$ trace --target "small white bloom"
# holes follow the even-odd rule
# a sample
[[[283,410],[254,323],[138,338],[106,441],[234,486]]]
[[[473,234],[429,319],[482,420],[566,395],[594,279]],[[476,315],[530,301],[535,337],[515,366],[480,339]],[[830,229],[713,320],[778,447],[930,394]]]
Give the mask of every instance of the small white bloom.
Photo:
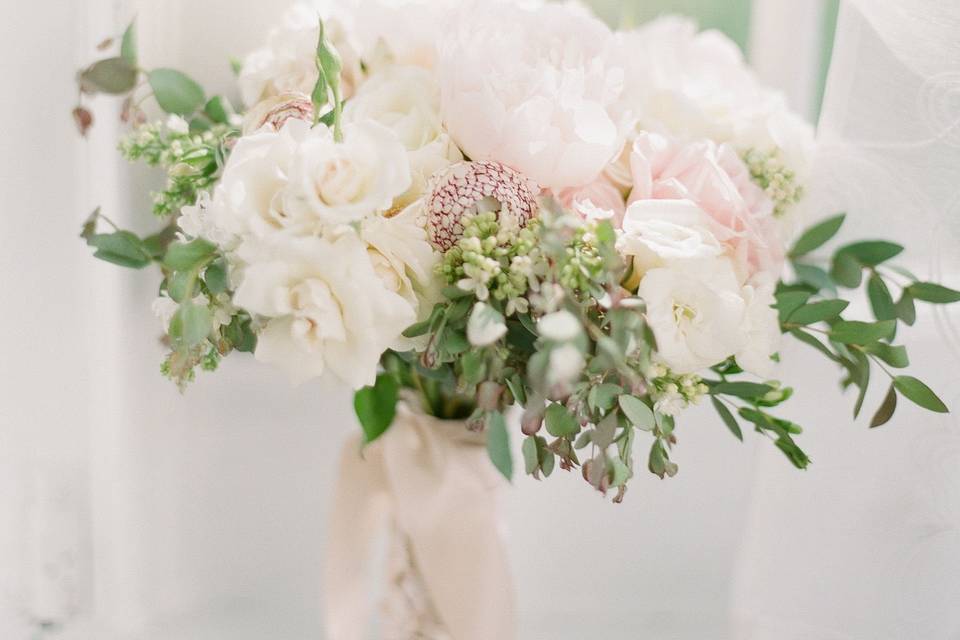
[[[166,127],[171,131],[182,134],[189,134],[189,125],[183,117],[175,114],[171,114],[166,121]]]
[[[491,306],[483,302],[477,302],[474,307],[468,320],[467,329],[467,336],[470,344],[476,347],[488,346],[496,342],[506,334],[507,328],[502,315]]]
[[[639,276],[652,269],[667,266],[677,267],[682,264],[712,259],[722,255],[725,250],[711,231],[712,221],[695,203],[687,200],[638,200],[629,206],[624,218],[622,232],[618,238],[617,247],[620,253],[633,257],[634,268]]]
[[[737,363],[745,370],[760,376],[770,376],[775,364],[771,357],[779,349],[781,334],[777,311],[770,306],[775,302],[772,286],[756,286],[748,285],[743,288],[742,293],[746,307],[742,328],[745,338],[743,346],[736,354]]]
[[[567,344],[551,350],[549,358],[549,368],[547,374],[547,380],[549,384],[554,385],[558,384],[565,385],[574,381],[580,374],[585,364],[584,356],[578,348],[571,344]]]
[[[545,338],[557,342],[568,342],[578,337],[582,331],[580,320],[570,312],[564,309],[544,316],[537,322],[537,328],[540,335]]]

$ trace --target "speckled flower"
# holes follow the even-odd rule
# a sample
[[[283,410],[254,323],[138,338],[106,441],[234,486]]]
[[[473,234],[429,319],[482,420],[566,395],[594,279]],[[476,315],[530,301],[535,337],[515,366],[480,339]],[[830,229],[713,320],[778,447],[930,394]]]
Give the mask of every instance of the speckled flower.
[[[536,193],[540,190],[524,175],[497,162],[482,161],[478,162],[464,162],[453,165],[436,177],[432,190],[425,204],[426,225],[431,244],[440,251],[448,251],[463,234],[463,217],[478,212],[495,211],[502,223],[513,224],[521,228],[537,215]],[[505,212],[510,220],[502,219]]]
[[[248,111],[243,120],[243,134],[248,135],[254,133],[263,127],[267,127],[273,131],[279,131],[287,121],[292,120],[312,121],[314,116],[314,106],[309,96],[296,92],[289,92],[267,98],[261,101]]]

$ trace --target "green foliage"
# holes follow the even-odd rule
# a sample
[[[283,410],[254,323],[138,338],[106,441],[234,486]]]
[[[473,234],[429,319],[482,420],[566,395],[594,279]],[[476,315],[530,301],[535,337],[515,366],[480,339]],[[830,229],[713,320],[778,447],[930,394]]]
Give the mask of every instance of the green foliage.
[[[122,35],[120,54],[121,58],[126,61],[129,66],[135,68],[138,63],[138,40],[136,22],[134,19],[129,25]]]
[[[942,401],[928,386],[918,379],[914,377],[906,375],[898,375],[893,380],[893,385],[899,393],[916,404],[932,412],[945,413],[950,412]]]
[[[136,84],[138,71],[129,61],[122,57],[115,57],[98,61],[79,73],[79,83],[82,90],[86,93],[101,93],[113,95],[121,95],[132,91]]]
[[[493,464],[508,481],[512,481],[513,469],[513,459],[510,447],[509,438],[505,419],[502,413],[498,411],[490,411],[486,416],[487,450]]]
[[[645,431],[653,431],[655,424],[655,418],[653,412],[648,405],[638,398],[633,396],[625,395],[621,395],[618,399],[619,405],[624,414],[633,426],[638,429]]]
[[[319,33],[315,61],[318,77],[311,94],[311,98],[314,106],[314,124],[319,123],[324,115],[324,108],[331,103],[331,108],[327,113],[330,117],[336,142],[342,141],[342,115],[343,103],[341,85],[342,62],[338,52],[326,36],[324,23],[320,19],[319,26]]]
[[[383,435],[392,423],[396,414],[396,407],[399,397],[399,387],[395,378],[389,374],[382,374],[377,377],[374,385],[362,388],[354,394],[354,408],[364,434],[364,441],[367,445]]]
[[[802,234],[795,244],[793,248],[789,253],[791,258],[797,258],[806,255],[819,248],[833,238],[841,227],[845,219],[845,214],[838,214],[819,223]]]
[[[203,88],[189,76],[177,70],[166,68],[150,70],[146,76],[158,104],[166,113],[184,116],[190,116],[202,107],[206,100]]]
[[[914,299],[937,304],[948,304],[960,301],[960,291],[955,290],[935,283],[923,282],[913,282],[906,290],[910,295]]]
[[[730,410],[719,400],[715,397],[711,397],[711,403],[721,419],[735,437],[742,442],[743,440],[743,434],[738,422]]]
[[[576,417],[564,406],[557,403],[553,403],[546,408],[545,415],[545,425],[549,434],[558,437],[570,437],[576,435],[580,429],[580,424]]]

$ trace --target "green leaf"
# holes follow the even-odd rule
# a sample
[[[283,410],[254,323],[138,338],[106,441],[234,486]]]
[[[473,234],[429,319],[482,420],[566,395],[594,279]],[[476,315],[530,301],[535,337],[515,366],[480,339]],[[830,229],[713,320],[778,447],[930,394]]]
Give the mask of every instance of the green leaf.
[[[471,346],[466,336],[463,332],[448,328],[442,335],[440,343],[440,347],[448,353],[452,355],[459,355],[469,350]]]
[[[363,431],[365,444],[369,444],[385,433],[395,418],[399,392],[399,386],[394,376],[387,374],[379,374],[376,379],[374,385],[365,387],[357,391],[354,396],[354,409]]]
[[[169,328],[169,334],[175,346],[179,348],[190,348],[200,344],[206,340],[211,330],[212,317],[208,307],[197,305],[188,300],[181,303],[171,320]]]
[[[495,411],[487,414],[486,426],[487,438],[487,450],[491,460],[494,465],[508,481],[512,481],[513,467],[513,462],[505,418],[500,412]]]
[[[525,406],[527,402],[526,393],[521,379],[518,374],[514,374],[514,375],[506,379],[505,382],[516,403],[517,403],[521,406]]]
[[[910,327],[916,322],[916,309],[914,299],[907,290],[904,290],[899,301],[895,304],[895,310],[898,318]]]
[[[856,365],[856,369],[851,373],[855,375],[853,381],[859,389],[858,395],[854,407],[853,412],[854,420],[858,417],[863,405],[869,385],[871,368],[869,359],[861,352],[855,351],[853,354]]]
[[[862,279],[862,265],[852,256],[848,254],[840,252],[835,255],[833,259],[830,274],[834,281],[840,285],[852,289],[860,286]]]
[[[906,348],[900,345],[892,345],[881,342],[875,342],[864,346],[864,350],[876,356],[889,365],[896,368],[904,368],[909,366],[909,359]]]
[[[859,321],[842,321],[833,325],[829,334],[831,339],[839,343],[857,345],[865,345],[880,340],[889,340],[893,336],[896,326],[896,320],[886,320],[872,323]]]
[[[548,433],[556,437],[568,437],[577,434],[580,429],[580,425],[577,419],[563,404],[553,403],[546,408],[545,415],[545,425]]]
[[[831,351],[824,343],[814,336],[798,329],[792,329],[789,333],[798,340],[816,349],[831,360],[836,361],[838,360],[838,356]]]
[[[153,259],[158,260],[162,259],[169,245],[176,239],[177,233],[177,226],[170,225],[163,228],[162,230],[143,239],[143,244]]]
[[[827,291],[834,295],[836,294],[836,286],[829,274],[823,269],[817,266],[800,263],[793,263],[794,270],[799,281],[815,288],[819,291]]]
[[[154,97],[161,108],[168,113],[186,116],[194,113],[204,104],[205,95],[201,86],[188,76],[174,69],[161,68],[148,72],[148,81],[154,93]]]
[[[886,241],[876,240],[874,241],[862,241],[847,245],[838,249],[838,254],[844,254],[852,257],[860,264],[867,267],[872,267],[882,263],[900,254],[903,250],[902,245]]]
[[[714,397],[711,397],[712,404],[723,421],[728,428],[738,440],[743,441],[743,437],[741,429],[736,419],[727,407],[721,401]]]
[[[623,393],[623,388],[618,385],[610,383],[603,383],[605,384],[596,385],[591,388],[588,395],[588,403],[592,411],[593,410],[607,411],[613,407],[619,395]]]
[[[788,291],[776,293],[776,301],[774,308],[778,310],[780,321],[785,322],[792,313],[807,303],[812,294],[807,291]]]
[[[908,287],[907,290],[913,298],[930,303],[941,304],[947,304],[960,301],[960,292],[935,283],[925,282],[915,282]]]
[[[87,244],[96,248],[94,256],[107,262],[129,268],[140,269],[152,263],[151,255],[140,238],[132,232],[122,230],[107,234],[93,234],[87,238]]]
[[[257,337],[252,328],[251,318],[243,314],[239,314],[232,317],[230,324],[222,329],[222,335],[237,351],[247,353],[253,353],[256,347]]]
[[[941,413],[948,413],[949,411],[945,404],[940,399],[928,386],[915,377],[904,375],[894,377],[894,387],[904,396],[916,404],[931,411]]]
[[[538,470],[540,465],[536,436],[528,436],[523,441],[521,449],[524,460],[525,471],[528,475],[532,474]]]
[[[192,299],[196,294],[196,277],[194,272],[188,271],[178,271],[170,274],[166,280],[166,287],[169,297],[176,302],[181,303],[188,299]]]
[[[483,381],[486,376],[487,369],[485,356],[482,350],[478,349],[472,349],[465,353],[459,360],[461,370],[463,378],[463,382],[469,385],[473,385],[478,384]]]
[[[126,60],[122,56],[98,61],[80,74],[80,83],[84,90],[114,95],[121,95],[129,92],[135,87],[138,73],[136,69]]]
[[[205,115],[210,118],[213,122],[221,124],[228,124],[233,113],[233,109],[228,100],[221,96],[215,96],[206,103],[203,110]]]
[[[874,314],[877,320],[894,320],[897,316],[895,305],[888,287],[881,277],[877,273],[873,273],[868,281],[867,288],[868,297]]]
[[[724,382],[714,385],[710,390],[711,395],[728,395],[746,399],[753,399],[762,397],[774,389],[771,385],[742,381],[736,382]]]
[[[838,317],[847,307],[849,303],[843,300],[825,300],[804,305],[792,313],[788,319],[788,323],[803,325],[807,325],[834,319]]]
[[[870,428],[875,428],[885,424],[893,417],[897,404],[897,395],[895,387],[892,383],[885,397],[870,423]]]
[[[775,442],[775,444],[788,458],[795,467],[802,470],[807,468],[811,462],[809,457],[801,448],[797,446],[793,439],[787,436],[779,436]]]
[[[210,294],[216,295],[225,292],[228,288],[227,264],[225,260],[221,258],[215,261],[208,266],[204,273],[204,281]]]
[[[845,218],[845,214],[840,214],[823,221],[819,223],[802,234],[790,252],[790,257],[797,257],[805,255],[817,249],[834,237],[841,227]]]
[[[129,24],[122,37],[120,53],[121,57],[132,67],[136,67],[138,62],[138,57],[137,46],[138,42],[136,24],[135,20]]]
[[[407,338],[414,338],[422,336],[426,334],[430,331],[431,321],[430,319],[415,323],[402,332],[402,335]]]
[[[671,477],[675,476],[678,470],[677,465],[669,460],[668,453],[660,439],[656,439],[652,445],[648,462],[648,467],[650,471],[662,479],[666,477]]]
[[[618,402],[620,407],[624,414],[635,428],[645,431],[652,431],[656,425],[656,420],[653,412],[649,406],[637,397],[625,394],[618,397]]]
[[[164,265],[171,269],[178,271],[188,271],[198,267],[216,254],[216,246],[205,240],[199,238],[185,243],[174,243],[169,246],[163,260]]]

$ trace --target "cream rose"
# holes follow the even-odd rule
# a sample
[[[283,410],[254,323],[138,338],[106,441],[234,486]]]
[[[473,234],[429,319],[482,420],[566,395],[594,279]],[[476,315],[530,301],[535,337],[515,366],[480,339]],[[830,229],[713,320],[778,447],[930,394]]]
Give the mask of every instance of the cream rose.
[[[314,237],[298,238],[277,235],[268,242],[244,247],[240,250],[247,265],[234,297],[237,305],[261,317],[265,325],[259,336],[255,355],[258,360],[279,366],[297,383],[331,374],[355,389],[374,383],[380,355],[396,341],[404,329],[415,321],[415,311],[404,297],[387,287],[370,260],[367,245],[354,234],[344,234],[333,240]]]

